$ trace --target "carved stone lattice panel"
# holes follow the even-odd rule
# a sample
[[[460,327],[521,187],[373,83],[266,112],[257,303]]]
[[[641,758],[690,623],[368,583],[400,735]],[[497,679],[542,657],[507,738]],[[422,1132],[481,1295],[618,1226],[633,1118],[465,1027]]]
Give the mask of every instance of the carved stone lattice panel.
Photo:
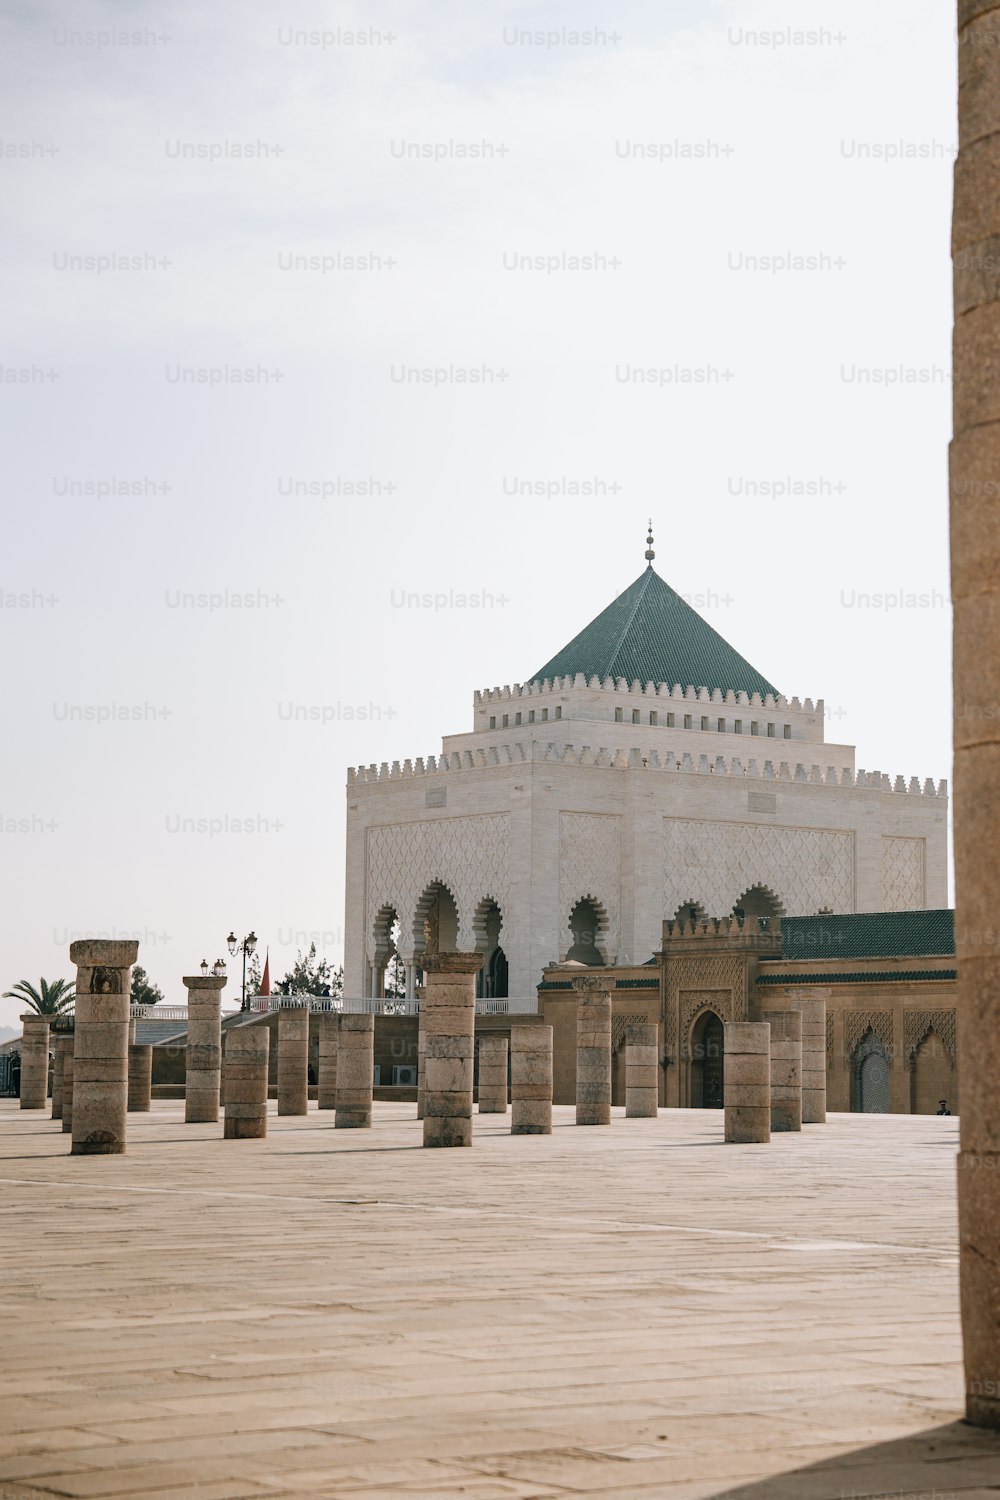
[[[904,1048],[907,1060],[912,1060],[913,1055],[929,1032],[933,1029],[951,1056],[955,1058],[957,1047],[956,1024],[958,1015],[954,1009],[945,1010],[909,1011],[904,1012]]]
[[[828,1012],[826,1016],[826,1045],[827,1067],[832,1067],[834,1058],[834,1016]]]
[[[744,892],[756,885],[765,886],[781,900],[788,915],[812,914],[825,906],[837,912],[854,910],[854,833],[781,826],[664,818],[663,857],[663,914],[667,918],[688,901],[695,900],[712,916],[728,915]]]
[[[374,922],[383,906],[394,907],[402,926],[402,952],[408,952],[412,939],[412,927],[419,899],[429,884],[439,879],[451,890],[459,912],[459,948],[471,950],[475,947],[474,914],[480,901],[492,897],[502,913],[501,943],[511,943],[509,905],[510,823],[508,814],[491,814],[402,824],[374,826],[367,830],[366,948],[370,962],[375,957]]]
[[[921,910],[925,904],[925,839],[896,836],[882,838],[882,900],[884,910]]]
[[[623,1043],[627,1029],[631,1025],[645,1023],[648,1018],[643,1015],[624,1015],[622,1016],[614,1016],[612,1020],[612,1051],[617,1052]]]
[[[606,918],[606,925],[599,931],[598,941],[609,963],[617,961],[619,945],[621,889],[621,818],[617,815],[561,812],[559,823],[559,892],[560,914],[559,953],[562,959],[568,953],[572,940],[568,925],[571,911],[581,899],[590,899],[598,903]]]
[[[894,1054],[893,1019],[891,1012],[877,1012],[846,1010],[845,1015],[845,1044],[847,1056],[852,1056],[869,1030],[873,1032],[892,1059]]]

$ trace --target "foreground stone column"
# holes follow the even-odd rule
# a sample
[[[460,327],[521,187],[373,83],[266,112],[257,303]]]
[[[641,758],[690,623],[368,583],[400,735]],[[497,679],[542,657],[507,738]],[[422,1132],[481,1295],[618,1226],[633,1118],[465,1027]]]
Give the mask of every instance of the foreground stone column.
[[[372,1120],[372,1109],[374,1066],[374,1015],[343,1014],[339,1017],[338,1040],[336,1062],[336,1085],[335,1128],[370,1128]]]
[[[69,1038],[69,1046],[64,1057],[61,1111],[62,1133],[72,1133],[72,1113],[74,1086],[74,1058],[72,1049],[73,1039]]]
[[[770,1028],[767,1022],[738,1022],[724,1024],[723,1092],[724,1104],[724,1138],[727,1143],[757,1143],[770,1141]]]
[[[236,1026],[227,1033],[226,1056],[226,1077],[224,1111],[224,1139],[265,1139],[267,1132],[268,1070],[270,1033],[265,1023]]]
[[[318,1025],[318,1070],[317,1105],[320,1110],[336,1109],[338,1034],[339,1015],[335,1013],[320,1013]]]
[[[122,1154],[126,1148],[126,1130],[130,1012],[129,973],[137,958],[138,944],[135,940],[107,940],[83,939],[70,944],[70,956],[78,971],[75,1007],[73,1105],[72,1110],[72,1154]]]
[[[20,1109],[45,1109],[48,1099],[49,1017],[30,1012],[20,1017],[22,1023]]]
[[[592,975],[573,977],[572,982],[577,998],[576,1125],[609,1125],[611,1118],[612,1067],[611,1037],[612,1033],[612,998],[608,980]]]
[[[309,1010],[306,1003],[295,1007],[282,1008],[278,1012],[277,1112],[279,1116],[290,1115],[299,1116],[308,1114],[308,1064]]]
[[[67,1055],[71,1055],[73,1046],[73,1033],[62,1032],[54,1036],[53,1043],[55,1057],[54,1061],[51,1118],[61,1120],[63,1115],[64,1074]]]
[[[220,1108],[222,1057],[221,1008],[222,991],[227,981],[224,975],[185,976],[182,981],[187,991],[188,1023],[185,1064],[185,1123],[214,1123],[218,1121]]]
[[[771,1028],[770,1044],[771,1088],[771,1132],[801,1131],[802,1126],[802,1016],[800,1012],[769,1013],[766,1018]]]
[[[654,1023],[632,1023],[626,1030],[625,1044],[626,1050],[625,1066],[626,1076],[626,1117],[656,1118],[658,1114],[658,1026]]]
[[[512,1135],[552,1134],[553,1054],[553,1028],[549,1025],[535,1026],[511,1026],[511,1063]]]
[[[790,991],[790,1004],[802,1014],[802,1124],[826,1123],[826,1091],[827,1069],[826,1038],[826,1003],[830,991],[822,989]]]
[[[508,1041],[506,1036],[495,1034],[484,1034],[480,1037],[479,1048],[478,1113],[507,1113],[508,1099]]]
[[[996,945],[997,914],[1000,907],[1000,514],[996,489],[1000,466],[1000,145],[1000,6],[996,0],[959,0],[959,153],[955,169],[953,240],[955,316],[954,341],[954,435],[951,447],[951,562],[954,621],[955,800],[954,819],[961,1153],[958,1164],[961,1299],[968,1421],[1000,1430],[1000,1095],[1000,965]]]
[[[149,1112],[151,1107],[152,1046],[148,1044],[131,1044],[128,1050],[128,1077],[127,1108],[128,1112]]]
[[[425,1090],[426,1036],[424,1025],[424,1001],[421,999],[418,1020],[418,1057],[417,1061],[418,1073],[417,1119],[423,1120],[425,1112]]]
[[[481,954],[453,952],[427,955],[423,963],[426,987],[422,1004],[425,1034],[423,1143],[425,1147],[467,1147],[472,1145],[472,1117],[475,1029],[475,977],[482,965]]]

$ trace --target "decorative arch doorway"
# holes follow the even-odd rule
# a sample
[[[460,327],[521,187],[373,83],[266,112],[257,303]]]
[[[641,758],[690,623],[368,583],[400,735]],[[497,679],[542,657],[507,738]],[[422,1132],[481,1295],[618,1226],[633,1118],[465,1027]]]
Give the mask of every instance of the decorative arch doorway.
[[[690,1108],[721,1109],[724,1104],[723,1075],[724,1063],[724,1023],[715,1011],[707,1010],[699,1016],[692,1026],[690,1048],[690,1083],[689,1092]]]
[[[889,1113],[889,1058],[885,1049],[872,1030],[868,1030],[855,1051],[852,1061],[852,1107],[855,1112],[874,1113]]]
[[[484,955],[484,963],[476,978],[476,998],[505,998],[509,996],[507,959],[501,944],[503,917],[498,903],[489,897],[480,902],[475,914],[474,923],[477,951]]]
[[[748,917],[769,919],[773,917],[779,917],[785,914],[784,905],[772,890],[765,886],[759,884],[751,887],[743,892],[734,905],[732,914],[742,921]]]
[[[930,1026],[910,1058],[910,1109],[912,1114],[936,1114],[941,1100],[946,1100],[952,1113],[957,1112],[954,1075],[950,1053],[935,1028]]]
[[[603,966],[607,960],[602,948],[601,940],[606,926],[606,915],[599,903],[588,897],[578,901],[570,912],[568,924],[571,936],[571,942],[565,961],[574,961],[589,966]]]

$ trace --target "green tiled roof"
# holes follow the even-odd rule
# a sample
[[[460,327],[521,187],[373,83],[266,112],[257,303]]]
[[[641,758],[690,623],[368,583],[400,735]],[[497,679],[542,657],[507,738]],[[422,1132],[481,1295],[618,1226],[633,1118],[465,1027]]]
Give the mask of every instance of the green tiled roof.
[[[950,908],[912,911],[785,917],[781,921],[782,958],[787,959],[838,959],[868,957],[898,957],[954,954],[954,912]]]
[[[619,678],[634,682],[700,687],[753,694],[777,694],[777,689],[754,668],[658,576],[650,564],[639,578],[545,665],[531,675],[530,681],[577,675]]]
[[[757,984],[773,986],[780,985],[789,986],[850,984],[955,980],[957,976],[957,970],[953,969],[935,970],[904,970],[831,973],[804,973],[768,975],[757,978]]]

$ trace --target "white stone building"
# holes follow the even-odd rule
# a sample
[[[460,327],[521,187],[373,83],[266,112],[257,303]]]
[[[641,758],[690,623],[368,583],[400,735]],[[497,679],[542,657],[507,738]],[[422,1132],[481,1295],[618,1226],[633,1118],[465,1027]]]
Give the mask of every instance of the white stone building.
[[[824,701],[783,697],[656,574],[650,537],[646,568],[634,584],[523,685],[476,692],[470,731],[444,736],[441,755],[348,770],[345,990],[348,995],[381,994],[386,964],[398,949],[412,994],[425,944],[484,952],[483,993],[532,996],[546,964],[571,958],[592,963],[642,963],[660,946],[663,920],[681,913],[806,915],[946,906],[947,785],[856,769],[854,747],[825,742]]]

